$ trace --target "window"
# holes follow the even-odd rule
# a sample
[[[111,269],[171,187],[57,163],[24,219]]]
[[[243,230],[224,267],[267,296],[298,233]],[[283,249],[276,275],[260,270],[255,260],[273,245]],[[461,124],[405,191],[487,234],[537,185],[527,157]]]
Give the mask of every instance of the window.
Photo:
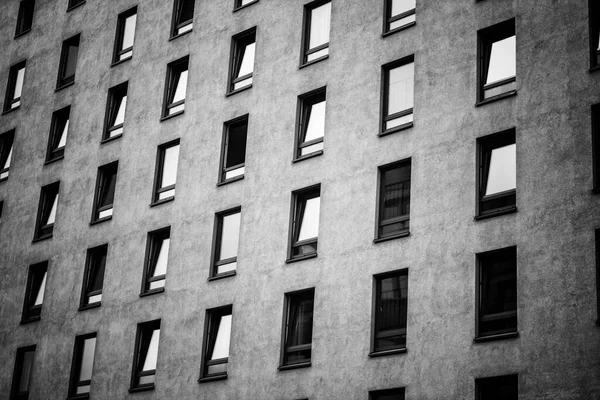
[[[476,340],[480,338],[489,339],[515,336],[517,332],[517,274],[516,247],[512,247],[484,253],[477,254],[478,267],[477,272],[478,278],[477,301],[477,333]]]
[[[85,395],[89,395],[92,375],[96,343],[96,333],[81,335],[76,337],[75,341],[69,386],[69,398],[84,398]]]
[[[59,193],[60,182],[55,182],[55,183],[42,187],[41,192],[34,237],[34,241],[45,239],[52,237],[54,225],[56,217]]]
[[[373,276],[374,277],[375,289],[375,296],[373,304],[374,308],[374,321],[371,351],[371,355],[381,355],[393,353],[406,348],[407,308],[408,282],[408,269]]]
[[[504,214],[516,211],[516,155],[515,128],[505,131],[479,138],[477,142],[478,150],[478,207],[476,219],[481,219]]]
[[[413,126],[414,81],[414,56],[409,56],[397,61],[387,64],[382,67],[382,112],[380,136],[392,133]]]
[[[594,69],[600,66],[600,4],[595,0],[589,0],[590,41],[590,68]]]
[[[314,288],[285,294],[285,301],[283,335],[283,345],[281,359],[281,363],[279,369],[287,369],[291,368],[309,366],[311,359],[313,318],[314,298]]]
[[[138,324],[136,338],[134,358],[130,391],[137,391],[154,389],[157,362],[161,319]]]
[[[85,0],[69,0],[68,5],[67,11],[69,11],[85,3]]]
[[[591,112],[592,134],[592,146],[593,168],[593,191],[600,194],[600,103],[591,106]]]
[[[411,174],[411,159],[406,159],[401,161],[379,167],[378,221],[375,242],[405,236],[409,235],[410,208]]]
[[[239,9],[255,3],[259,1],[257,0],[234,0],[234,11],[236,11]]]
[[[9,74],[3,112],[5,113],[18,108],[21,104],[21,99],[24,80],[26,61],[22,61],[10,67]]]
[[[484,378],[475,379],[476,389],[476,400],[518,400],[518,375],[514,374],[515,375],[508,375]]]
[[[0,222],[1,222],[3,207],[4,201],[0,201]]]
[[[8,179],[10,166],[11,164],[13,149],[15,131],[14,129],[0,135],[0,182],[4,180]]]
[[[174,199],[175,193],[176,178],[180,144],[179,138],[175,140],[158,147],[156,172],[152,204],[159,204]]]
[[[118,165],[118,161],[99,167],[97,178],[96,190],[93,208],[92,223],[98,222],[110,219],[112,218],[114,197],[116,184]]]
[[[320,204],[320,184],[296,191],[292,192],[292,203],[290,223],[290,243],[288,253],[288,262],[317,256]]]
[[[369,392],[369,400],[405,400],[405,388],[396,388],[394,389],[390,389],[374,391]]]
[[[224,124],[224,133],[222,145],[221,166],[220,170],[219,183],[226,183],[244,178],[245,168],[245,160],[248,124],[248,114],[233,120],[229,121]]]
[[[300,64],[302,65],[318,61],[327,58],[329,53],[330,20],[331,12],[331,1],[317,0],[305,5],[304,8],[304,26],[302,55]]]
[[[213,261],[211,277],[217,277],[228,276],[234,274],[236,270],[241,218],[241,206],[236,208],[221,212],[216,214],[215,219],[214,245],[213,248]]]
[[[20,3],[19,8],[15,38],[24,34],[30,31],[32,26],[35,1],[33,0],[22,0]]]
[[[113,64],[128,60],[132,57],[134,41],[136,21],[137,17],[137,6],[136,6],[118,15],[117,28],[113,58]]]
[[[57,90],[74,83],[80,40],[80,34],[64,41],[62,47],[57,86]]]
[[[326,88],[321,88],[298,97],[297,133],[294,160],[303,159],[307,157],[322,154],[323,150],[323,139],[325,131],[326,93]]]
[[[164,291],[165,282],[168,263],[168,258],[170,243],[170,227],[168,227],[148,233],[146,254],[141,294],[149,294]]]
[[[415,25],[416,16],[415,15],[416,0],[384,0],[384,27],[383,32],[384,34],[396,32],[402,29]]]
[[[227,371],[232,323],[232,305],[207,310],[206,314],[203,347],[203,360],[200,381],[209,381],[227,378]]]
[[[191,31],[193,27],[193,16],[194,12],[195,0],[175,0],[174,5],[172,25],[171,32],[171,38],[175,37]]]
[[[103,245],[88,249],[87,253],[86,260],[80,305],[80,310],[96,307],[101,305],[103,285],[107,254],[108,244]]]
[[[32,345],[33,346],[22,347],[17,349],[15,364],[11,389],[10,400],[25,400],[29,399],[29,390],[33,376],[34,362],[36,346]]]
[[[231,94],[251,87],[253,80],[253,74],[255,54],[256,27],[247,30],[232,37],[232,47],[229,78],[228,89],[228,93]]]
[[[595,229],[595,245],[596,267],[596,290],[597,312],[597,317],[596,324],[600,326],[600,229]]]
[[[479,69],[478,102],[482,103],[492,99],[499,99],[516,93],[516,47],[515,20],[512,19],[478,31],[479,49]]]
[[[167,72],[165,92],[165,98],[163,110],[163,118],[165,118],[183,113],[184,112],[187,81],[188,77],[188,65],[189,57],[186,57],[168,64],[167,68]]]
[[[105,142],[123,135],[123,127],[125,116],[128,87],[128,82],[125,82],[109,89],[108,94],[107,105],[105,119],[105,126],[102,141]]]
[[[61,159],[63,158],[68,133],[70,113],[70,105],[64,108],[54,112],[52,118],[47,152],[46,155],[46,163]]]
[[[21,323],[25,323],[40,320],[46,284],[47,271],[49,262],[45,261],[30,266],[28,276],[25,296]]]

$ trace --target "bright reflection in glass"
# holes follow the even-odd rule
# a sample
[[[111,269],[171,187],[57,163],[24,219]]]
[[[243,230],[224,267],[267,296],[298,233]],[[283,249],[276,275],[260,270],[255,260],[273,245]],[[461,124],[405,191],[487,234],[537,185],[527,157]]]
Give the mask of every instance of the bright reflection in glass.
[[[496,148],[492,150],[485,195],[490,195],[503,192],[509,190],[516,189],[516,144],[512,144],[507,146]]]
[[[189,71],[185,70],[180,73],[172,103],[175,103],[182,100],[185,100],[186,90],[187,84],[188,72]]]
[[[325,117],[326,101],[323,101],[312,105],[310,109],[310,115],[306,130],[306,134],[304,140],[306,142],[319,138],[324,136],[325,124]]]
[[[232,315],[221,315],[219,326],[215,343],[214,348],[210,357],[210,360],[225,358],[229,356],[230,339],[231,331]]]
[[[44,225],[46,225],[53,224],[55,221],[57,206],[58,200],[58,193],[54,198],[54,200],[52,204],[51,210],[48,216],[47,220]]]
[[[156,369],[158,350],[160,329],[156,329],[152,331],[152,335],[146,355],[146,357],[143,366],[142,371],[150,371]]]
[[[512,36],[505,39],[492,43],[488,72],[485,84],[489,84],[516,76],[516,36]]]
[[[306,200],[304,212],[301,218],[299,235],[297,240],[300,241],[313,238],[318,237],[319,220],[320,204],[320,197],[317,197]]]
[[[79,381],[91,380],[96,341],[96,337],[92,338],[89,338],[84,341],[80,373],[79,377]],[[88,390],[89,392],[89,385]]]
[[[255,57],[255,43],[249,43],[245,48],[243,55],[242,60],[238,74],[235,78],[238,78],[253,72],[254,61]]]
[[[35,306],[40,305],[44,302],[43,301],[45,290],[47,272],[44,272],[44,275],[36,296],[34,304]]]
[[[315,8],[311,10],[310,32],[309,37],[309,50],[329,42],[330,29],[330,25],[331,3],[327,3],[323,5]]]
[[[66,144],[67,135],[68,131],[69,124],[69,120],[67,119],[63,129],[62,130],[60,138],[58,144],[56,148],[58,149],[64,147]]]
[[[414,87],[414,62],[412,62],[389,70],[389,74],[388,115],[390,115],[409,109],[413,107]]]

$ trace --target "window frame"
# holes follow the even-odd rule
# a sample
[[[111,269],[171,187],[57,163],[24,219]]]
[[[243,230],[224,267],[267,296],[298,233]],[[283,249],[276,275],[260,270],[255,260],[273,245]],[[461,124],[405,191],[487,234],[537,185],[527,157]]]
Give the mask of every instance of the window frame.
[[[2,220],[2,213],[4,204],[4,200],[0,200],[0,224]]]
[[[312,108],[314,105],[324,101],[327,105],[327,95],[326,86],[324,86],[310,91],[298,96],[296,119],[296,130],[294,140],[294,152],[292,162],[296,162],[317,156],[322,155],[324,151],[321,149],[301,156],[301,149],[305,147],[309,147],[322,142],[324,145],[325,129],[322,137],[311,140],[307,142],[303,142],[303,138],[306,136],[306,132],[310,118],[310,114],[308,111],[308,107]],[[326,119],[327,111],[325,111],[324,119]],[[322,96],[323,100],[318,101]]]
[[[413,170],[412,165],[412,159],[411,157],[385,164],[378,167],[377,188],[376,214],[375,235],[374,243],[410,236],[410,209],[412,186],[412,174]],[[385,188],[385,185],[383,181],[385,172],[397,168],[401,168],[408,165],[410,169],[409,198],[409,212],[406,214],[391,218],[384,225],[382,220],[383,204],[384,200],[383,192]],[[387,225],[392,225],[396,223],[405,222],[403,221],[408,221],[408,228],[401,229],[392,234],[384,235],[380,233],[382,226]]]
[[[187,86],[189,79],[189,62],[190,56],[188,55],[167,64],[167,69],[165,83],[161,121],[183,114],[185,110],[185,101],[187,97]],[[179,74],[179,79],[183,71],[188,71],[188,78],[186,82],[186,92],[183,100],[180,100],[172,103],[168,103],[172,92],[175,96],[176,86],[176,74]],[[176,107],[184,105],[184,109],[169,114],[169,110]]]
[[[235,12],[250,6],[258,2],[260,0],[252,0],[249,2],[245,4],[241,4],[242,2],[242,0],[234,0],[234,3],[233,12]]]
[[[389,78],[390,72],[391,70],[413,63],[413,70],[416,71],[414,67],[415,60],[414,53],[394,61],[384,64],[381,68],[381,88],[380,92],[381,96],[380,103],[380,127],[378,136],[381,137],[403,130],[410,128],[414,126],[414,92],[416,77],[413,73],[413,107],[388,115],[389,103]],[[387,129],[385,128],[388,121],[403,117],[408,115],[412,115],[412,121]]]
[[[393,388],[377,390],[369,391],[369,400],[378,400],[379,396],[400,395],[404,400],[405,396],[405,390],[404,386],[399,388]]]
[[[176,183],[164,187],[160,187],[161,182],[164,172],[164,165],[166,150],[172,147],[179,146],[180,150],[180,138],[162,144],[157,147],[157,154],[152,198],[150,206],[154,206],[175,200],[175,194],[163,199],[158,199],[161,193],[176,189]],[[177,177],[177,173],[178,165],[174,175]],[[179,161],[179,153],[178,155],[177,162]]]
[[[589,71],[591,72],[600,70],[600,50],[598,50],[600,47],[600,6],[596,0],[588,0],[589,16],[589,35],[590,51],[590,66]]]
[[[114,66],[132,59],[133,54],[133,50],[134,44],[129,47],[122,49],[118,49],[123,46],[124,36],[126,24],[126,19],[136,14],[136,23],[134,27],[133,38],[135,44],[135,31],[137,27],[137,5],[127,10],[122,12],[117,16],[117,20],[115,38],[113,50],[112,61],[111,66]],[[131,52],[131,55],[125,57],[121,59],[119,58],[127,53]]]
[[[600,327],[600,228],[594,230],[595,254],[595,261],[596,283],[595,287],[596,291],[596,314],[597,318],[595,322]]]
[[[310,36],[312,21],[312,10],[329,3],[333,4],[332,0],[314,0],[314,1],[304,4],[303,9],[302,34],[301,43],[301,52],[299,68],[305,67],[327,59],[329,58],[329,49],[327,54],[310,61],[307,59],[309,55],[329,48],[330,40],[328,42],[313,48],[309,48],[310,42]],[[331,12],[329,16],[330,20],[330,28],[329,35],[331,40]]]
[[[79,381],[78,375],[81,373],[83,353],[86,340],[94,338],[96,339],[96,343],[94,345],[94,353],[92,359],[92,371],[95,360],[97,341],[97,332],[94,332],[75,336],[73,353],[70,373],[68,395],[67,400],[76,399],[86,399],[90,397],[88,393],[77,394],[77,387],[82,386],[91,385],[91,379],[89,380]]]
[[[245,168],[247,148],[247,142],[249,126],[249,113],[246,114],[227,121],[223,125],[223,132],[221,144],[221,152],[219,168],[219,178],[218,176],[217,186],[220,186],[240,180],[244,179],[245,175]],[[245,139],[244,162],[230,167],[226,167],[230,142],[229,137],[232,126],[240,125],[245,122],[246,127],[245,132]],[[231,178],[226,178],[226,173],[240,168],[244,168],[244,172]]]
[[[67,10],[65,11],[69,12],[74,9],[86,3],[86,0],[70,0],[68,1]]]
[[[100,307],[102,303],[102,300],[91,302],[89,301],[91,297],[103,294],[104,288],[104,278],[106,274],[106,266],[108,262],[108,243],[103,244],[87,249],[86,254],[85,268],[84,270],[80,300],[80,304],[78,310],[81,311],[93,308]],[[98,263],[95,257],[101,257],[104,256],[104,263],[102,275],[102,288],[98,290],[91,290],[93,271],[92,268],[98,268]]]
[[[253,27],[233,35],[231,39],[229,69],[226,96],[229,96],[252,88],[254,81],[254,76],[256,61],[257,26]],[[243,58],[243,51],[254,42],[255,48],[254,52],[255,57],[251,73],[235,78],[236,70],[241,69]],[[236,83],[241,82],[248,79],[252,79],[251,83],[237,89],[234,88]],[[239,66],[238,65],[238,61],[240,57]]]
[[[24,59],[10,66],[9,70],[8,79],[5,95],[5,97],[2,114],[6,114],[20,108],[22,101],[23,88],[25,83],[26,65],[26,60]],[[23,81],[21,87],[21,96],[15,98],[14,95],[15,95],[18,73],[20,69],[24,69],[23,76]],[[13,104],[18,104],[14,106]]]
[[[10,168],[13,162],[12,162],[14,151],[14,147],[16,131],[14,128],[1,134],[0,135],[0,182],[6,181],[10,175]],[[7,168],[2,168],[2,165],[5,164],[9,157],[10,154],[11,162]],[[7,175],[4,177],[1,175],[6,173]],[[6,146],[8,142],[10,145]],[[8,147],[8,151],[6,150]]]
[[[390,25],[394,22],[398,21],[416,14],[416,6],[412,9],[393,16],[391,15],[393,3],[393,0],[384,0],[383,9],[383,20],[382,37],[385,37],[394,33],[398,32],[416,25],[416,20],[408,22],[396,28],[390,29]]]
[[[28,399],[30,394],[31,382],[33,382],[36,363],[35,364],[36,346],[35,344],[33,345],[25,346],[17,348],[11,386],[10,395],[10,400]],[[33,352],[33,358],[32,365],[30,373],[28,389],[26,392],[19,392],[18,389],[22,379],[21,373],[23,366],[25,353],[29,352]]]
[[[600,193],[600,103],[591,105],[591,115],[592,149],[592,162],[593,182],[592,193]]]
[[[475,378],[475,400],[485,400],[482,393],[481,393],[483,385],[489,385],[494,381],[498,382],[512,380],[514,379],[515,381],[510,383],[515,383],[516,395],[515,400],[518,398],[518,374],[509,374],[505,375]],[[498,384],[494,385],[490,385],[497,388]]]
[[[40,278],[35,276],[41,273],[42,277],[40,283],[40,290],[43,283],[44,287],[44,293],[47,286],[47,276],[49,261],[42,261],[29,266],[25,295],[24,297],[22,315],[20,324],[24,324],[40,320],[41,318],[41,313],[43,309],[43,302],[39,305],[35,305],[35,300],[37,300],[33,297],[38,295],[34,292],[35,281]]]
[[[238,232],[238,254],[239,252],[239,237],[241,237],[241,213],[242,207],[238,206],[215,213],[214,224],[212,249],[211,252],[211,264],[209,281],[236,275],[237,271],[237,264],[235,270],[218,273],[218,267],[236,262],[237,263],[238,256],[232,257],[222,260],[218,259],[222,244],[223,219],[227,216],[239,213],[240,215],[240,228]]]
[[[111,121],[116,118],[119,110],[117,105],[120,105],[124,98],[128,99],[128,80],[122,83],[108,89],[106,108],[105,114],[103,131],[101,143],[105,143],[123,136],[124,127],[124,123],[125,122],[111,126]],[[124,122],[127,111],[127,99],[124,112]],[[111,132],[116,131],[121,129],[121,132],[111,136]],[[121,102],[117,103],[118,98]]]
[[[171,239],[171,226],[164,227],[147,233],[146,248],[143,271],[141,288],[140,293],[140,297],[147,296],[153,294],[160,293],[165,291],[165,286],[160,287],[158,288],[150,289],[151,282],[164,280],[166,285],[166,273],[158,276],[152,276],[155,268],[156,268],[156,260],[154,260],[155,250],[158,240],[161,240],[161,246],[164,245],[164,239]],[[167,267],[168,265],[168,253],[167,255]]]
[[[14,38],[20,37],[30,32],[32,28],[35,9],[35,0],[21,0],[19,4],[19,8]]]
[[[289,224],[288,243],[287,258],[285,262],[289,263],[317,257],[318,255],[318,234],[316,238],[311,238],[299,241],[295,238],[299,236],[301,225],[298,220],[304,217],[304,213],[307,201],[314,198],[319,197],[319,203],[321,200],[321,182],[310,186],[292,191],[291,202],[291,207]],[[314,252],[298,255],[294,255],[294,248],[314,244],[316,248]],[[321,213],[319,208],[319,223]]]
[[[280,364],[277,370],[281,371],[299,368],[310,367],[312,360],[312,349],[314,330],[315,300],[315,287],[307,288],[284,293],[284,305],[282,321],[281,349],[280,352]],[[305,344],[293,346],[289,346],[288,345],[290,311],[292,304],[293,298],[300,298],[302,301],[302,296],[308,295],[308,294],[312,293],[312,299],[313,305],[311,327],[311,340],[310,344]],[[287,362],[286,352],[295,351],[299,351],[306,350],[310,348],[311,354],[309,360],[292,363]],[[291,349],[291,347],[294,347],[298,349]]]
[[[139,365],[141,362],[141,356],[143,335],[147,335],[150,331],[150,341],[153,332],[158,328],[159,332],[161,328],[161,319],[155,319],[155,320],[139,323],[137,325],[136,335],[133,359],[129,393],[156,389],[155,388],[155,383],[139,384],[138,382],[141,377],[153,375],[156,378],[156,369],[149,371],[142,371],[144,365]],[[159,360],[158,351],[160,348],[160,332],[159,333],[159,341],[157,349],[157,365]],[[147,352],[145,357],[147,357]]]
[[[54,201],[57,202],[56,214],[58,213],[58,201],[60,188],[60,181],[56,181],[41,188],[35,228],[33,242],[35,242],[51,238],[53,237],[53,231],[55,223],[46,224],[42,225],[44,220],[50,216]],[[55,216],[56,221],[56,215]]]
[[[75,59],[75,71],[78,63],[79,54],[79,50],[81,42],[81,32],[66,39],[62,43],[60,61],[58,71],[57,83],[55,91],[58,91],[74,84],[75,80],[76,72],[75,72],[70,76],[65,76],[68,62],[69,54],[69,47],[77,47],[77,56]]]
[[[174,0],[173,5],[173,10],[171,23],[170,36],[170,40],[172,40],[189,33],[193,31],[193,23],[194,18],[184,21],[179,21],[183,7],[184,1],[191,1],[193,5],[193,15],[195,12],[195,0]],[[192,25],[189,29],[179,33],[177,31],[188,26],[188,25]]]
[[[64,117],[66,116],[67,123],[70,123],[70,113],[71,105],[67,106],[53,112],[52,117],[46,156],[45,165],[46,165],[64,158],[64,151],[66,147],[66,143],[61,147],[57,147],[61,138],[62,132],[58,130]],[[67,126],[67,135],[69,130]]]
[[[100,217],[101,212],[112,209],[114,213],[114,193],[113,194],[113,198],[110,205],[100,206],[100,203],[103,202],[103,197],[107,194],[105,194],[107,182],[107,173],[111,173],[114,169],[115,189],[116,194],[116,190],[118,175],[118,160],[98,167],[97,175],[92,214],[90,225],[110,220],[112,219],[113,214],[104,217]]]
[[[209,350],[211,350],[208,342],[213,340],[212,329],[214,326],[217,318],[219,318],[219,327],[222,316],[232,315],[232,325],[230,333],[230,344],[233,330],[233,304],[222,306],[206,310],[205,315],[202,349],[200,376],[198,380],[199,383],[210,382],[220,380],[228,379],[228,371],[210,374],[208,372],[208,367],[213,365],[228,364],[229,357],[214,360],[210,360]],[[217,335],[218,331],[213,334]]]

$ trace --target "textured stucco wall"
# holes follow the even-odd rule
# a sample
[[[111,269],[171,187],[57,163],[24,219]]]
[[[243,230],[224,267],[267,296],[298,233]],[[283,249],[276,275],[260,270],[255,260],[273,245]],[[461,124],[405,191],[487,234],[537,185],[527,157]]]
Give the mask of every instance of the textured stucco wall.
[[[475,377],[519,372],[520,399],[600,399],[600,330],[596,324],[593,230],[600,226],[599,197],[592,195],[590,105],[599,102],[600,73],[589,73],[587,2],[567,0],[449,0],[417,1],[417,26],[382,39],[381,35],[382,1],[333,0],[329,60],[298,70],[303,1],[264,0],[232,14],[233,0],[196,1],[193,33],[168,42],[173,2],[157,0],[92,1],[66,14],[66,0],[37,0],[32,32],[13,40],[18,1],[3,0],[0,11],[0,91],[3,96],[9,66],[24,58],[28,59],[21,109],[0,117],[0,132],[17,128],[9,181],[0,183],[0,200],[5,200],[0,232],[0,398],[8,398],[16,347],[37,343],[31,399],[66,398],[74,336],[98,330],[91,398],[298,399],[366,399],[368,390],[405,386],[407,399],[473,399]],[[475,344],[475,253],[517,244],[519,339]],[[475,222],[475,138],[516,126],[517,144],[517,213]],[[514,17],[517,35],[517,97],[475,108],[477,30]],[[369,359],[372,274],[409,267],[407,354]],[[412,156],[411,236],[373,245],[378,166]],[[415,127],[379,139],[380,65],[414,53],[415,57]],[[278,373],[284,292],[315,286],[312,367]],[[321,207],[318,258],[285,265],[291,191],[321,182]],[[233,303],[233,322],[228,380],[198,384],[205,309]],[[327,85],[326,131],[323,156],[292,164],[297,95]],[[243,208],[237,276],[208,283],[214,213],[240,204]],[[156,390],[128,395],[136,323],[162,318]],[[249,112],[245,180],[216,188],[223,122]],[[171,245],[165,293],[141,298],[139,294],[147,231],[171,225]],[[231,36],[257,25],[257,46],[253,89],[225,98]],[[181,137],[176,201],[150,209],[157,145]],[[109,243],[102,307],[77,312],[87,247]],[[185,114],[160,123],[166,64],[190,54]],[[120,160],[112,221],[89,227],[97,166]],[[50,259],[47,286],[41,322],[19,326],[28,265]],[[129,79],[124,137],[100,146],[108,88]],[[53,239],[31,244],[41,185],[61,180],[57,218]],[[137,4],[138,14],[133,60],[110,68],[117,15]],[[52,111],[71,105],[70,131],[64,160],[43,166]],[[75,86],[54,93],[62,40],[82,32]]]

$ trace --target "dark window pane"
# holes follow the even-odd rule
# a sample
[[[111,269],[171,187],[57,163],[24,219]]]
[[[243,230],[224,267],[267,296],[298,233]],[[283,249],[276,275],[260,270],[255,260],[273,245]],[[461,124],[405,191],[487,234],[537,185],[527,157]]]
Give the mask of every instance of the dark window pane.
[[[476,380],[477,392],[477,400],[514,400],[518,399],[518,375],[509,375],[505,376],[478,379]]]
[[[34,8],[35,3],[34,0],[24,0],[20,2],[20,4],[17,25],[15,36],[20,35],[30,30],[32,25],[33,20]]]
[[[288,295],[288,309],[284,358],[284,364],[292,364],[311,360],[311,350],[314,300],[314,291],[311,290],[295,294]]]
[[[379,230],[379,237],[383,237],[406,231],[409,227],[411,174],[411,167],[410,162],[403,162],[387,167],[380,168],[380,176],[381,180],[380,191]]]
[[[9,175],[9,171],[12,159],[14,136],[15,132],[13,130],[0,135],[0,180],[7,179]]]
[[[229,130],[227,149],[228,149],[226,163],[226,168],[245,163],[247,122],[243,122],[243,123],[232,125]]]
[[[232,37],[232,42],[233,52],[231,62],[231,75],[229,79],[229,85],[228,92],[230,92],[250,86],[253,80],[252,76],[254,67],[255,49],[255,41],[256,27]]]

